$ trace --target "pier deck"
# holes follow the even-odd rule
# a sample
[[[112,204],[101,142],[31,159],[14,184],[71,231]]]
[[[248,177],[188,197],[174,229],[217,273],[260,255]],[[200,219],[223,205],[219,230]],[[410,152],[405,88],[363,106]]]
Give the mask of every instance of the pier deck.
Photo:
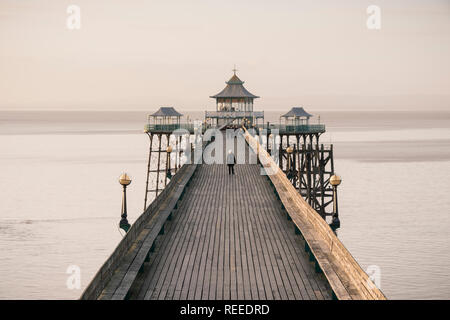
[[[132,288],[129,298],[135,299],[331,299],[331,291],[324,276],[315,272],[314,267],[303,249],[304,245],[299,237],[295,235],[293,224],[289,222],[266,177],[260,175],[260,165],[246,163],[235,166],[236,176],[229,175],[226,164],[199,165],[185,194],[174,214],[172,220],[166,224],[165,235],[159,237],[154,251]]]
[[[235,166],[236,175],[230,177],[226,164],[191,164],[183,166],[159,195],[136,221],[111,255],[97,273],[82,295],[81,299],[200,299],[204,300],[241,299],[343,299],[385,299],[383,293],[378,289],[326,223],[318,214],[301,196],[270,156],[244,127],[246,162]],[[254,152],[258,152],[262,166],[250,163],[248,159],[256,158]],[[261,168],[266,172],[271,172],[269,176],[261,175]]]

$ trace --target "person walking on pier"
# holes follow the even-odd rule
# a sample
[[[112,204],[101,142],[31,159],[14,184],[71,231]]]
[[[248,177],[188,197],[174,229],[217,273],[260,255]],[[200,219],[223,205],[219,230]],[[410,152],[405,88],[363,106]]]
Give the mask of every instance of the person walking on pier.
[[[234,154],[231,149],[228,152],[227,158],[227,162],[229,175],[233,174],[234,176],[234,166],[236,162],[236,160]]]

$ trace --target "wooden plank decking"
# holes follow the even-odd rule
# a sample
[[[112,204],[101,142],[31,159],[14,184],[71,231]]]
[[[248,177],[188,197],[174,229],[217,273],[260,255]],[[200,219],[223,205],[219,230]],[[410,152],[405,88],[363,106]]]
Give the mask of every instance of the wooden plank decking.
[[[277,193],[281,202],[285,208],[296,227],[296,232],[301,235],[305,242],[305,250],[310,252],[310,257],[315,263],[317,269],[324,273],[335,297],[340,300],[348,300],[352,299],[359,300],[367,299],[372,300],[385,300],[386,298],[379,288],[378,288],[360,266],[350,253],[336,236],[324,219],[322,219],[314,209],[300,196],[298,192],[266,151],[262,149],[257,140],[245,129],[245,137],[252,150],[258,151],[258,156],[266,171],[270,172],[269,178]]]
[[[293,224],[286,219],[286,214],[266,177],[260,174],[260,165],[246,163],[235,166],[236,175],[229,176],[226,164],[199,165],[178,207],[173,213],[173,219],[166,223],[164,235],[157,237],[155,250],[139,275],[129,295],[131,299],[326,299],[331,299],[331,290],[324,276],[315,272],[314,267],[304,249],[303,240],[295,234]]]

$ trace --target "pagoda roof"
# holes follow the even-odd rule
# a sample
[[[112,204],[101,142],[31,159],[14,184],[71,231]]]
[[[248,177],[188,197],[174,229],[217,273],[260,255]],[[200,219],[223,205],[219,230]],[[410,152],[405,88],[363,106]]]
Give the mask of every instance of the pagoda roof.
[[[180,117],[184,115],[178,112],[172,107],[160,107],[160,109],[154,113],[149,116],[158,117]]]
[[[293,107],[289,112],[281,116],[282,117],[286,118],[289,117],[304,117],[309,118],[313,116],[313,115],[305,111],[303,107]]]
[[[259,96],[254,95],[251,93],[243,86],[244,82],[241,80],[239,78],[235,73],[230,79],[230,80],[226,82],[227,86],[219,93],[213,96],[209,96],[212,98],[259,98]]]

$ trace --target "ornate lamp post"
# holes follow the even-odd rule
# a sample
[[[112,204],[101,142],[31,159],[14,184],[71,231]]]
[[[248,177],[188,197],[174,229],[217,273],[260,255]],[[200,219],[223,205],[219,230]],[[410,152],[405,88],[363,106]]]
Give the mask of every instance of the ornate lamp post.
[[[173,150],[172,146],[169,145],[166,150],[167,154],[167,159],[166,164],[167,162],[166,182],[167,184],[167,179],[171,179],[172,178],[171,167],[171,160],[170,155]]]
[[[286,170],[287,174],[287,178],[293,182],[292,179],[294,175],[293,174],[292,158],[292,154],[294,150],[292,146],[288,146],[287,150],[286,148],[287,156],[287,166]]]
[[[126,192],[126,188],[132,181],[130,177],[129,177],[127,173],[123,173],[119,178],[119,182],[123,187],[122,211],[120,223],[119,225],[121,229],[125,230],[125,232],[127,232],[131,226],[128,221],[127,218],[127,213]]]
[[[341,177],[337,175],[333,175],[330,179],[330,184],[332,185],[333,189],[333,212],[332,221],[330,225],[333,229],[335,229],[340,227],[340,222],[338,212],[337,186],[338,187],[341,183],[342,181]]]

